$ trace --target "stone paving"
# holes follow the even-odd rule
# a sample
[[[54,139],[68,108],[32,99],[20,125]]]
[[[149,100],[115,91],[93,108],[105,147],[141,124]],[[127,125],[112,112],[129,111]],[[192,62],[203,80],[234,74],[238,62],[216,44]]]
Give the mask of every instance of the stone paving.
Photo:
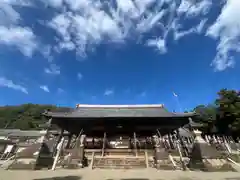
[[[133,170],[103,170],[99,169],[93,170],[88,169],[72,170],[68,170],[58,169],[60,170],[50,171],[43,170],[39,171],[14,171],[0,170],[0,180],[166,180],[224,180],[240,180],[240,173],[238,172],[207,173],[203,172],[195,172],[173,171],[161,171],[155,169]]]

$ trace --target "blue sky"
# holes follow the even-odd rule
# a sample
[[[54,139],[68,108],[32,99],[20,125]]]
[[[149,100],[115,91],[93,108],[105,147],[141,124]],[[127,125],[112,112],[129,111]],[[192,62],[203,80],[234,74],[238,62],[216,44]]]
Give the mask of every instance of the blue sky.
[[[9,105],[27,103],[55,104],[62,106],[74,106],[78,103],[87,104],[151,104],[162,103],[170,110],[178,111],[191,109],[197,105],[211,103],[216,97],[216,92],[222,88],[240,89],[240,61],[240,45],[240,0],[234,0],[129,0],[6,0],[0,0],[0,105]],[[173,91],[178,95],[178,99],[174,96]]]

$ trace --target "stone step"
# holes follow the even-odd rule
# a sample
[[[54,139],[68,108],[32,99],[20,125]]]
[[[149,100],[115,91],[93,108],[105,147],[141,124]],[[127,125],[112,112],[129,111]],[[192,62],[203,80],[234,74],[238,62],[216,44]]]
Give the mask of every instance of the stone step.
[[[95,157],[93,165],[93,168],[101,168],[118,169],[123,169],[140,168],[146,168],[146,163],[144,158],[138,158],[134,157],[130,158],[131,157],[127,158],[128,157],[122,158],[111,157],[97,158]]]
[[[104,155],[107,156],[113,156],[117,155],[116,156],[120,155],[125,156],[134,156],[136,153],[137,152],[131,149],[107,149],[104,151]],[[86,150],[85,151],[85,156],[88,157],[92,156],[93,151],[95,155],[102,155],[102,151],[98,149],[88,149]],[[145,151],[143,150],[138,150],[137,153],[138,156],[144,155],[145,153]],[[152,154],[152,152],[149,152],[149,154]]]

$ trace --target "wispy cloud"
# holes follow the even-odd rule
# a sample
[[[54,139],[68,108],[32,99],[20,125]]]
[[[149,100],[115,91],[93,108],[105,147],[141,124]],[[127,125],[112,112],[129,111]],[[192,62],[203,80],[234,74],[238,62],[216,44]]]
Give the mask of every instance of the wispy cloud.
[[[104,93],[105,96],[109,96],[114,94],[114,91],[111,89],[106,89]]]
[[[83,76],[81,73],[78,73],[77,76],[79,80],[82,80]]]
[[[217,54],[212,64],[215,68],[215,69],[220,71],[225,69],[228,67],[232,67],[234,64],[234,59],[232,55],[233,52],[240,52],[240,19],[239,21],[240,13],[240,1],[238,0],[228,0],[225,5],[221,12],[221,13],[213,25],[209,28],[207,32],[207,36],[209,36],[220,41],[217,47]]]
[[[14,47],[18,49],[20,51],[26,56],[31,57],[33,53],[33,51],[35,51],[37,47],[36,38],[32,31],[28,28],[18,27],[9,27],[9,28],[2,26],[0,26],[0,44]]]
[[[0,86],[9,88],[20,91],[26,94],[28,94],[27,88],[23,87],[22,85],[16,84],[11,80],[7,79],[4,77],[0,77]]]
[[[0,16],[1,22],[0,20],[0,25],[6,25],[13,24],[17,23],[20,19],[20,14],[14,10],[10,3],[4,2],[6,1],[1,1],[0,3],[0,7],[1,11]]]
[[[43,45],[41,52],[44,58],[45,58],[51,63],[53,61],[52,48],[50,45],[45,45],[44,47]]]
[[[76,50],[79,55],[86,56],[88,50],[93,48],[100,43],[105,42],[124,42],[126,39],[131,38],[132,33],[139,35],[155,28],[159,28],[159,35],[156,39],[152,38],[146,42],[147,45],[154,46],[162,53],[166,53],[166,42],[168,35],[171,30],[176,31],[174,23],[181,23],[181,17],[185,17],[185,19],[191,18],[198,15],[205,15],[209,10],[212,4],[210,0],[205,0],[195,3],[189,0],[183,0],[179,4],[177,0],[163,0],[159,1],[155,0],[124,0],[126,1],[116,0],[115,4],[114,2],[103,3],[102,1],[84,0],[80,2],[70,1],[66,1],[65,5],[69,7],[69,11],[65,11],[58,14],[48,23],[48,26],[55,30],[58,34],[60,39],[58,42],[58,50]]]
[[[63,0],[50,0],[48,1],[40,0],[36,2],[41,2],[52,10],[54,15],[48,19],[43,20],[46,30],[52,29],[57,35],[52,38],[50,46],[41,44],[41,39],[35,35],[32,28],[23,26],[21,14],[21,7],[25,6],[37,8],[35,1],[27,0],[4,0],[0,2],[0,44],[16,48],[26,56],[31,57],[35,51],[40,51],[42,55],[51,61],[53,60],[52,51],[54,50],[59,53],[63,51],[74,51],[78,56],[85,57],[98,45],[104,43],[123,43],[135,37],[137,42],[146,33],[154,31],[154,36],[149,36],[143,39],[141,43],[147,46],[153,47],[161,53],[167,53],[169,37],[173,34],[174,40],[176,41],[190,34],[201,34],[206,28],[207,16],[213,6],[213,0],[200,0],[196,1],[188,0],[117,0],[110,1],[94,0],[69,1]],[[239,15],[239,0],[220,0],[218,3],[226,2],[224,8],[216,21],[208,30],[206,35],[219,40],[217,48],[218,52],[212,64],[218,70],[223,70],[234,65],[234,60],[231,54],[233,52],[239,52],[239,22],[237,18]],[[192,23],[193,17],[195,23],[190,28],[187,24]],[[46,72],[54,74],[49,68]]]
[[[47,68],[44,69],[45,73],[55,75],[59,75],[60,73],[60,67],[55,64],[50,64],[50,66],[51,67]]]
[[[44,91],[49,93],[50,91],[48,87],[48,86],[45,85],[41,85],[40,88],[41,89]]]
[[[37,48],[37,44],[36,37],[32,30],[31,31],[30,27],[25,27],[20,25],[21,17],[19,13],[14,7],[18,6],[18,7],[30,5],[30,1],[24,0],[17,1],[15,0],[4,0],[0,2],[0,20],[1,18],[0,25],[0,44],[9,46],[13,47],[17,49],[26,56],[31,57],[33,53]]]
[[[57,91],[58,94],[60,94],[64,92],[65,91],[61,88],[58,88]]]
[[[201,21],[198,25],[191,28],[187,30],[180,30],[182,29],[178,26],[175,28],[174,33],[174,39],[177,40],[181,39],[183,37],[187,37],[187,35],[192,34],[198,34],[202,33],[204,28],[207,21],[206,17],[205,19],[201,20]]]
[[[205,15],[208,13],[212,5],[212,1],[210,0],[202,0],[198,1],[186,0],[181,0],[180,6],[179,6],[177,11],[179,14],[183,14],[187,17],[191,17],[190,18],[200,15],[200,14]]]
[[[156,39],[149,39],[147,42],[147,44],[148,46],[157,48],[157,50],[161,53],[165,53],[167,52],[166,43],[165,39],[158,38]]]

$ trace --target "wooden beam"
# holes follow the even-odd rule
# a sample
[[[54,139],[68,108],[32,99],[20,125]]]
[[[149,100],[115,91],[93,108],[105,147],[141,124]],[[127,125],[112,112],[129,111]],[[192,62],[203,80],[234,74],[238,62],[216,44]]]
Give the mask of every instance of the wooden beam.
[[[181,136],[180,137],[179,129],[177,129],[177,138],[178,138],[181,145],[183,149],[184,155],[187,156],[188,156],[188,150]]]
[[[64,137],[62,137],[60,141],[57,145],[57,151],[56,155],[54,159],[54,164],[53,162],[52,169],[50,170],[55,170],[56,166],[60,156],[60,154],[62,150],[64,142]]]
[[[174,145],[173,140],[171,134],[166,135],[168,136],[168,139],[170,146],[171,149],[174,149],[174,147],[173,143]]]
[[[160,139],[162,137],[160,132],[158,128],[157,131],[157,133]]]
[[[186,170],[186,166],[183,160],[183,158],[181,150],[179,141],[177,141],[177,149],[179,154],[181,165],[182,163],[182,167],[184,171]]]

